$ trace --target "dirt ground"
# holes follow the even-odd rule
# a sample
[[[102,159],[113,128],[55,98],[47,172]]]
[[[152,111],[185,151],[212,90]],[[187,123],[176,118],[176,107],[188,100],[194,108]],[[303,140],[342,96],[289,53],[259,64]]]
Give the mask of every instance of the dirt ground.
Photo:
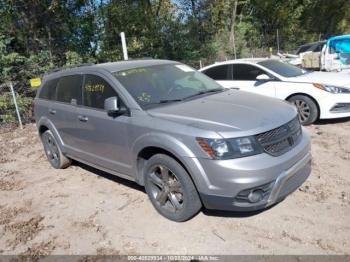
[[[58,254],[296,254],[350,254],[350,120],[334,122],[323,122],[307,128],[312,137],[313,168],[312,175],[302,187],[279,204],[258,214],[247,214],[204,210],[191,220],[183,223],[172,222],[160,216],[152,206],[142,188],[133,183],[93,169],[78,163],[64,170],[54,170],[47,162],[34,125],[28,124],[24,130],[16,129],[1,129],[0,134],[0,254],[28,254],[35,255]]]

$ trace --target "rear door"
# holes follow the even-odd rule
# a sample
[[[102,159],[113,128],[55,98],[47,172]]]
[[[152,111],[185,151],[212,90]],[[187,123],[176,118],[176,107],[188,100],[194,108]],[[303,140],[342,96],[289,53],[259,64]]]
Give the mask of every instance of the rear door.
[[[262,69],[254,65],[250,64],[238,64],[234,63],[236,64],[232,64],[233,79],[236,86],[238,86],[241,90],[254,93],[268,96],[275,97],[275,80],[262,81],[256,80],[257,76],[262,75],[260,74],[265,74],[269,76],[274,79],[271,75]]]
[[[201,72],[207,75],[209,77],[213,79],[218,83],[225,88],[238,88],[236,83],[233,81],[232,76],[232,66],[228,64],[223,64],[225,65],[219,65],[211,67]]]
[[[83,77],[79,73],[74,75],[69,75],[61,77],[58,82],[56,89],[56,102],[49,108],[49,112],[55,119],[54,123],[63,141],[68,153],[77,147],[77,136],[80,134],[77,132],[76,119],[76,106],[82,103],[82,99],[81,90]]]
[[[117,92],[112,86],[114,85],[109,80],[102,75],[98,74],[88,74],[84,76],[83,93],[83,105],[77,108],[77,126],[79,134],[78,143],[79,154],[81,159],[106,168],[115,171],[125,174],[131,174],[131,166],[130,148],[128,142],[128,124],[130,120],[129,116],[123,115],[116,117],[109,116],[104,109],[104,102],[107,98],[116,96],[119,97]],[[124,102],[119,98],[120,104]]]

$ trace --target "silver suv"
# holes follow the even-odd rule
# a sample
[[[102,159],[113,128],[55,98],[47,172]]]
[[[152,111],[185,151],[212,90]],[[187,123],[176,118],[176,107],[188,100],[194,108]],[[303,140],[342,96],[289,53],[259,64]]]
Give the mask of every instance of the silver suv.
[[[307,178],[311,171],[310,138],[300,125],[295,108],[285,102],[275,99],[235,90],[224,89],[208,77],[188,66],[177,62],[162,60],[137,60],[132,61],[83,66],[51,73],[45,76],[34,103],[34,109],[38,129],[48,160],[54,168],[66,168],[74,159],[115,175],[132,180],[144,187],[153,205],[160,214],[174,221],[184,221],[195,215],[202,208],[241,211],[250,211],[264,208],[280,201],[300,186]]]

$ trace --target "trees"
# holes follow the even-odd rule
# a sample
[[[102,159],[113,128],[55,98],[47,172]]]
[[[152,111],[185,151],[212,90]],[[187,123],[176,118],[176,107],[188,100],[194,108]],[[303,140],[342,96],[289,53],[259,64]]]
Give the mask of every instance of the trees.
[[[230,58],[262,55],[270,47],[276,47],[276,30],[279,29],[281,50],[292,51],[300,44],[337,34],[350,33],[350,2],[346,0],[325,1],[321,0],[214,0],[65,0],[0,0],[0,82],[10,79],[16,82],[16,90],[25,92],[29,77],[41,75],[51,68],[85,62],[100,62],[113,61],[123,59],[119,34],[124,31],[127,37],[128,51],[131,58],[149,57],[170,59],[183,61],[198,66],[199,59],[209,62]]]

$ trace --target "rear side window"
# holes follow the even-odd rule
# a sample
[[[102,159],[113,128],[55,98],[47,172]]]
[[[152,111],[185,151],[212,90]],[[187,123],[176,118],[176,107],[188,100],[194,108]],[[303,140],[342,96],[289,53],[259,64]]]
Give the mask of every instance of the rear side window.
[[[211,78],[215,80],[231,80],[231,78],[229,75],[229,65],[222,65],[218,66],[212,67],[202,72]]]
[[[268,74],[259,68],[251,65],[245,64],[233,64],[233,76],[234,80],[241,80],[252,81],[256,81],[256,77],[261,74]]]
[[[81,104],[81,94],[82,76],[80,75],[73,75],[71,76],[67,76],[61,77],[58,83],[57,88],[57,101],[69,103],[71,103],[73,98],[76,100],[77,104]]]
[[[39,94],[39,98],[44,99],[51,100],[55,100],[56,98],[56,88],[58,81],[58,79],[53,79],[46,82],[41,89],[40,93]]]
[[[104,109],[104,103],[105,99],[112,97],[117,96],[117,94],[113,88],[102,78],[98,76],[94,75],[86,75],[85,78],[84,86],[83,90],[84,104],[85,106],[100,109]]]

